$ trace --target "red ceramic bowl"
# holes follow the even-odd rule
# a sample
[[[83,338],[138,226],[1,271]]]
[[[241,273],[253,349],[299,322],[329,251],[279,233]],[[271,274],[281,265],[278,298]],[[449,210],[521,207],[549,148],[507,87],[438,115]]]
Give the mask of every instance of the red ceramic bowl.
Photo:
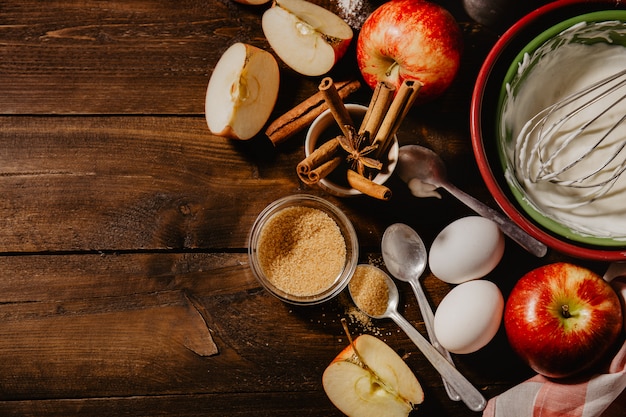
[[[559,233],[533,218],[514,196],[506,180],[498,148],[497,126],[499,99],[503,83],[511,65],[520,51],[524,49],[528,43],[547,30],[565,20],[588,13],[609,10],[626,10],[626,5],[617,0],[560,0],[548,4],[528,14],[508,29],[496,43],[488,55],[479,73],[472,98],[470,124],[473,149],[480,172],[491,194],[505,213],[524,230],[553,249],[576,258],[605,261],[626,261],[626,243],[614,245],[599,245],[581,240],[573,239]]]

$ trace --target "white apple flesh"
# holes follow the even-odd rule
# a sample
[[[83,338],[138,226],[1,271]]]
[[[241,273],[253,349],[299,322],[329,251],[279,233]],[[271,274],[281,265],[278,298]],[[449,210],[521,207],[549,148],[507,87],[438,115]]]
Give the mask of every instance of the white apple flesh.
[[[265,11],[262,17],[262,29],[271,47],[282,61],[296,72],[308,76],[317,76],[325,74],[332,69],[334,65],[345,53],[353,37],[353,32],[349,25],[337,15],[322,7],[304,0],[274,0],[272,7]]]
[[[274,57],[268,52],[254,46],[242,43],[235,43],[224,52],[217,63],[210,78],[206,94],[205,109],[205,116],[209,129],[213,134],[233,139],[246,140],[251,138],[259,132],[268,120],[274,107],[278,96],[280,77],[278,65]]]
[[[392,348],[378,338],[368,335],[362,335],[353,340],[358,356],[351,344],[338,355],[325,370],[322,380],[324,389],[331,402],[345,414],[351,417],[406,417],[419,404],[423,402],[424,394],[419,382],[409,367]]]
[[[405,79],[416,80],[423,84],[416,103],[423,103],[439,96],[451,85],[459,69],[462,52],[462,34],[457,22],[447,10],[440,6],[425,0],[391,0],[378,7],[365,21],[358,36],[356,48],[358,66],[366,83],[374,89],[379,82],[384,81],[395,86],[397,90]]]
[[[592,271],[574,264],[560,262],[539,267],[525,274],[515,285],[505,305],[504,322],[506,333],[511,346],[528,365],[538,373],[551,378],[563,378],[573,376],[588,370],[604,359],[614,346],[621,332],[623,323],[620,299],[608,283]]]

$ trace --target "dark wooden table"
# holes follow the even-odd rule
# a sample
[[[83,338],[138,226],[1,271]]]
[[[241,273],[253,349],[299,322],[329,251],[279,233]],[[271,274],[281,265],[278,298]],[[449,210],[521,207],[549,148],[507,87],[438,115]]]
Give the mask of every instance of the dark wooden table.
[[[321,388],[321,372],[347,343],[340,321],[345,316],[354,334],[375,333],[401,354],[422,382],[427,397],[415,416],[476,416],[462,404],[449,401],[437,373],[391,321],[362,322],[353,319],[351,302],[343,295],[327,304],[302,309],[281,303],[259,287],[248,266],[247,237],[256,215],[269,203],[282,196],[304,192],[323,196],[343,209],[355,225],[360,242],[362,262],[381,264],[380,241],[386,226],[401,221],[417,229],[428,246],[440,230],[456,218],[473,213],[446,194],[442,200],[413,198],[399,179],[391,178],[393,197],[388,203],[367,198],[338,199],[298,182],[294,167],[303,155],[303,133],[274,148],[263,134],[243,143],[210,135],[204,117],[204,96],[212,69],[224,50],[238,40],[270,50],[259,24],[265,7],[242,6],[230,0],[48,1],[2,1],[0,12],[0,416],[340,416]],[[465,39],[464,59],[458,79],[442,98],[411,110],[399,132],[400,144],[419,143],[438,151],[446,162],[453,183],[496,208],[481,179],[473,157],[469,135],[469,105],[476,74],[498,34],[471,21],[458,0],[440,1],[459,20]],[[459,368],[489,399],[533,374],[512,353],[502,332],[478,353],[454,357]],[[534,258],[508,240],[503,262],[486,278],[498,283],[505,294],[522,274],[535,266],[567,258],[553,251],[544,259]],[[281,64],[281,91],[272,119],[315,92],[321,79],[296,75]],[[401,311],[424,334],[423,322],[408,286],[402,285]],[[450,288],[426,271],[422,282],[434,307]],[[352,49],[331,74],[335,79],[359,77]],[[364,87],[348,101],[367,104],[371,93]],[[337,1],[317,2],[340,13]],[[576,261],[601,270],[607,265]]]

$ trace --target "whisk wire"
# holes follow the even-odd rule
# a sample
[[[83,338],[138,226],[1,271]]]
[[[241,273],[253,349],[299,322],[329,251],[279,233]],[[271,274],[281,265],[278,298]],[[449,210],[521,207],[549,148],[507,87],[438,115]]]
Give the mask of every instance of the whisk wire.
[[[571,142],[577,138],[602,116],[601,113],[572,132],[568,134],[560,145],[549,157],[542,165],[538,179],[552,181],[557,178],[562,174],[573,168],[592,152],[600,147],[607,139],[626,119],[626,115],[623,116],[602,135],[596,142],[591,144],[581,155],[578,159],[572,161],[568,164],[556,171],[549,172],[548,168],[552,163]],[[626,142],[623,142],[616,147],[616,151],[608,155],[606,161],[579,178],[572,180],[562,180],[560,184],[573,186],[593,177],[607,167],[611,162],[615,160],[626,145]],[[606,111],[613,107],[626,98],[625,94],[609,106]],[[592,183],[587,185],[581,185],[582,188],[593,187]],[[547,140],[545,136],[541,140],[543,141]],[[603,184],[603,181],[598,184]]]
[[[607,194],[626,170],[626,137],[617,130],[626,120],[626,114],[619,114],[618,104],[626,99],[626,68],[589,86],[545,108],[530,119],[522,128],[518,136],[517,157],[522,174],[532,182],[546,181],[562,186],[589,190],[575,205],[587,204]],[[573,145],[581,149],[574,151]]]

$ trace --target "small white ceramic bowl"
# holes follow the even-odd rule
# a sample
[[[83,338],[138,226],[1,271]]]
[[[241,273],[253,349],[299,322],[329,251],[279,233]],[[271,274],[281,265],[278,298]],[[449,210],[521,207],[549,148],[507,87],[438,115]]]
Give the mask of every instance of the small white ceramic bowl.
[[[327,109],[318,116],[313,122],[309,128],[306,136],[304,150],[307,157],[316,149],[317,143],[321,140],[333,138],[341,134],[339,127],[329,109]],[[321,188],[330,194],[339,197],[350,197],[361,195],[362,192],[351,187],[339,177],[332,172],[328,177],[322,179],[317,183]],[[398,161],[399,144],[396,136],[394,135],[393,142],[390,148],[387,160],[382,169],[373,180],[376,183],[383,184],[390,178],[394,171]],[[357,128],[359,126],[367,110],[366,106],[349,103],[345,105]]]

